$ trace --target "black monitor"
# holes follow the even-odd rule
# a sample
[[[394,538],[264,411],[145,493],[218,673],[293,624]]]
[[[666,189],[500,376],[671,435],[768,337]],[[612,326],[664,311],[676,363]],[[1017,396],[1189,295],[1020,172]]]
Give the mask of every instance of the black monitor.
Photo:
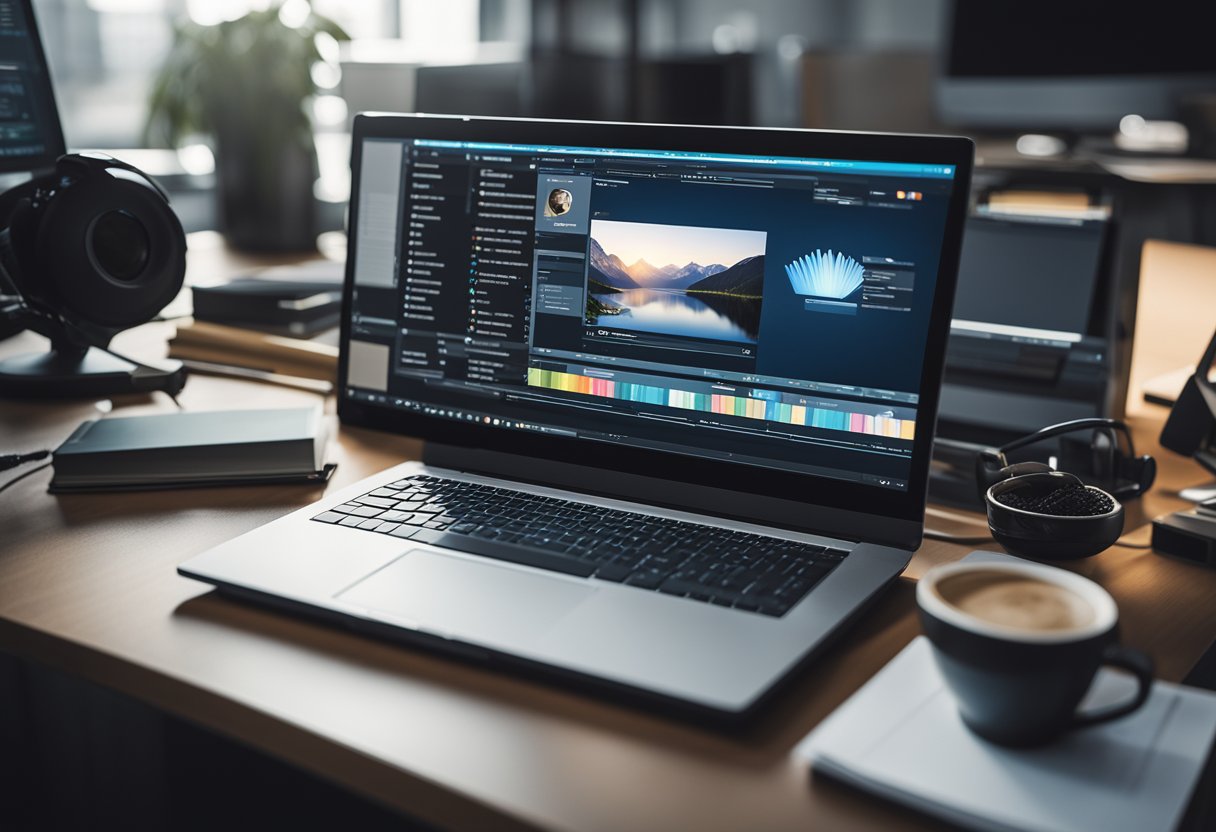
[[[25,172],[51,167],[57,158],[66,152],[64,137],[60,123],[47,64],[30,0],[0,0],[0,173]]]
[[[1127,0],[989,0],[953,1],[948,16],[944,61],[937,85],[938,112],[944,123],[981,129],[1044,130],[1111,132],[1124,115],[1135,114],[1152,119],[1177,119],[1181,100],[1193,93],[1216,91],[1216,51],[1212,47],[1211,34],[1216,28],[1216,5],[1185,0],[1160,0],[1151,4]]]
[[[1089,417],[1122,415],[1120,377],[1126,379],[1126,368],[1116,367],[1115,327],[1112,322],[1113,288],[1108,277],[1108,221],[1101,219],[1063,218],[988,214],[969,218],[964,239],[939,415],[938,437],[994,446],[1054,423]]]

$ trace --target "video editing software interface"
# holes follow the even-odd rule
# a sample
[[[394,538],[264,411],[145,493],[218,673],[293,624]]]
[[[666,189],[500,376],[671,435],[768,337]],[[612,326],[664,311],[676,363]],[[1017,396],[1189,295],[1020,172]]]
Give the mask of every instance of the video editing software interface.
[[[31,21],[27,17],[27,4],[13,0],[0,0],[0,170],[11,170],[22,158],[43,156],[49,153],[62,152],[62,140],[53,111],[54,105],[48,72],[40,57]]]
[[[609,455],[614,443],[906,489],[917,422],[919,383],[955,168],[947,165],[409,139],[365,139],[362,154],[354,245],[354,281],[346,395],[355,400],[502,429],[600,441]]]

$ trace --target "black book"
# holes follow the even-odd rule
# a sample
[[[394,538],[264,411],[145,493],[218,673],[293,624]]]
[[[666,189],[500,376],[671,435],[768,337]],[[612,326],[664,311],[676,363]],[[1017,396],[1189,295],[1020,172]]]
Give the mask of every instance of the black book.
[[[325,481],[333,468],[324,462],[327,433],[320,408],[293,408],[289,409],[189,412],[106,418],[86,421],[53,453],[54,474],[49,490],[56,493],[70,491],[155,489],[207,485]]]
[[[234,280],[228,283],[209,287],[197,286],[192,288],[194,317],[199,320],[232,325],[274,329],[299,337],[306,337],[339,324],[343,281],[326,279],[268,279],[249,277]]]

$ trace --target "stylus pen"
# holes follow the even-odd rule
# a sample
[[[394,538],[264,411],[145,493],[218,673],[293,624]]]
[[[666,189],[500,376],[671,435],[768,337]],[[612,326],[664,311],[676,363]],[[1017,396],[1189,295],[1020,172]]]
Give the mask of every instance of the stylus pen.
[[[335,384],[328,381],[287,375],[260,370],[196,360],[183,360],[183,364],[191,371],[203,374],[236,378],[278,385],[326,395],[333,393]]]

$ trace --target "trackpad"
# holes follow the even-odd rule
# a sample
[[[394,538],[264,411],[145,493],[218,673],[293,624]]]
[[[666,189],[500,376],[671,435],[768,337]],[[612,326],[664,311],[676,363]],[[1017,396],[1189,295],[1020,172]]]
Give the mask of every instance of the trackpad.
[[[358,605],[404,625],[446,635],[472,639],[481,643],[517,645],[529,643],[543,635],[596,591],[593,587],[558,578],[469,559],[436,554],[420,549],[409,552],[335,596],[344,602]]]

